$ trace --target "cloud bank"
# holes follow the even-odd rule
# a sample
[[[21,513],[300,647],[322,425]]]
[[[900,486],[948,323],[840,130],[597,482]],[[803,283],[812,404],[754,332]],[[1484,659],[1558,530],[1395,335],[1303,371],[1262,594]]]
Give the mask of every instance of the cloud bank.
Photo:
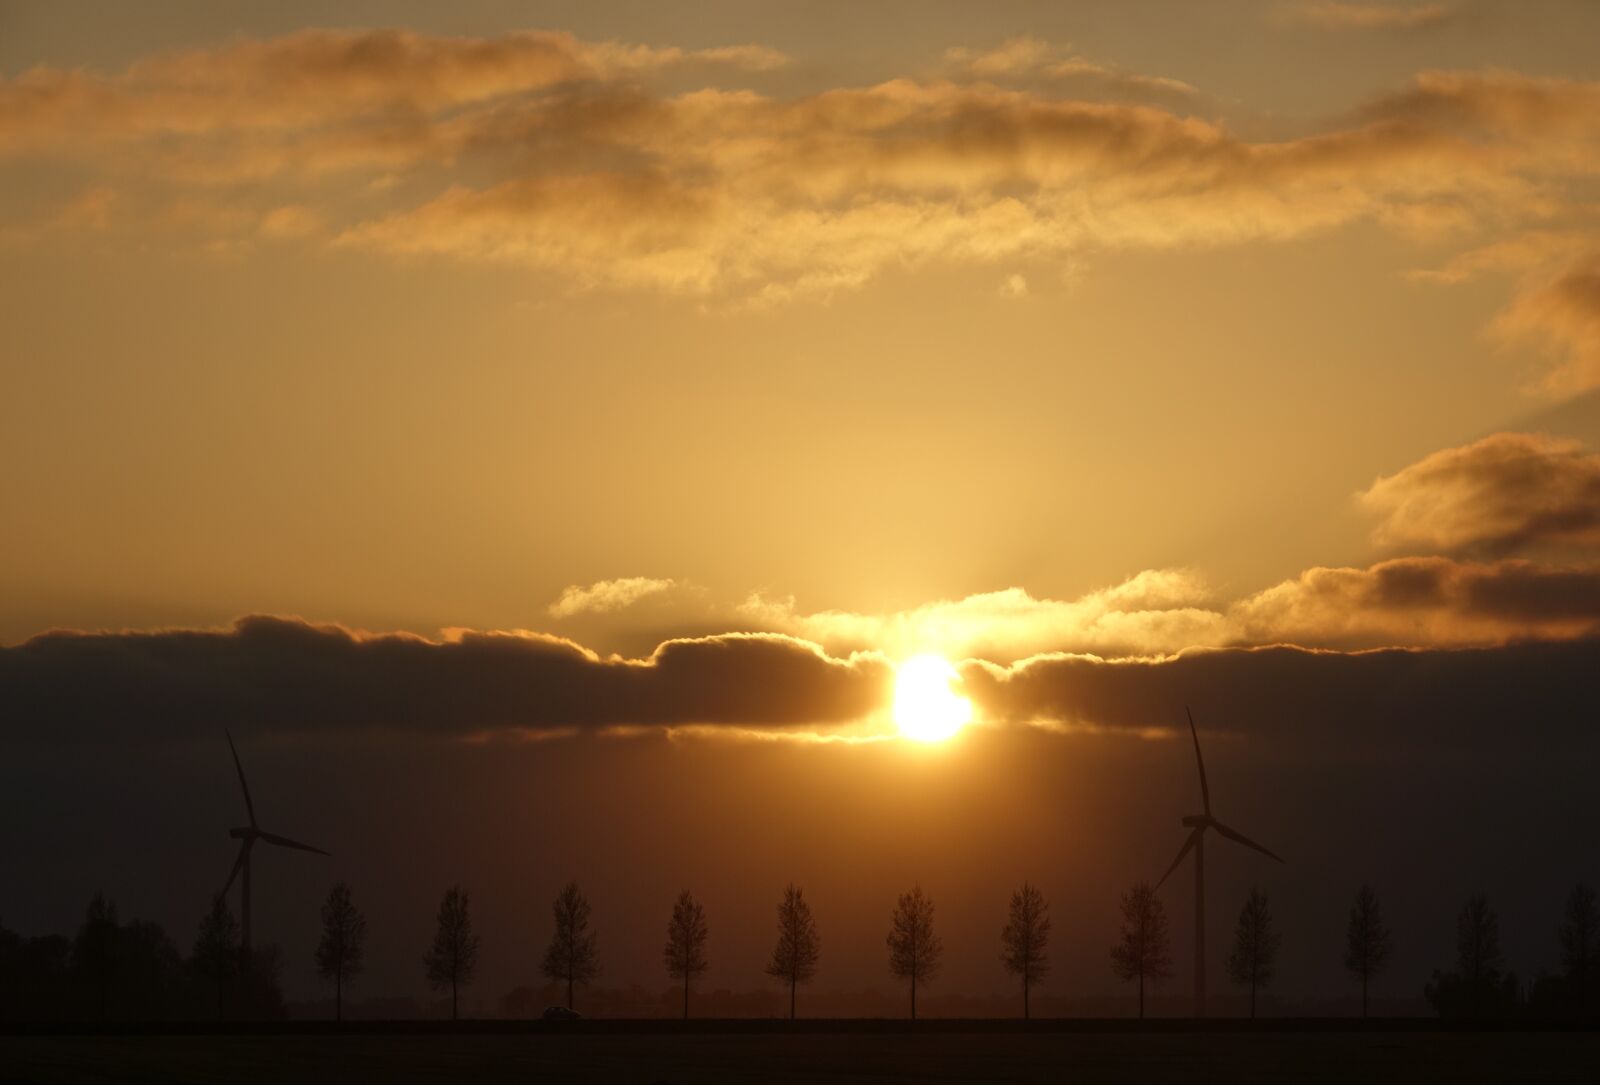
[[[455,737],[615,726],[730,725],[759,728],[840,725],[858,720],[882,705],[891,671],[877,656],[835,658],[804,642],[778,635],[738,634],[666,641],[646,660],[603,659],[570,641],[540,634],[458,631],[442,642],[404,634],[369,635],[292,619],[252,616],[226,631],[186,630],[121,633],[49,633],[0,651],[0,703],[6,706],[7,731],[17,741],[69,742],[110,738],[161,741],[235,725],[311,735],[372,729]]]

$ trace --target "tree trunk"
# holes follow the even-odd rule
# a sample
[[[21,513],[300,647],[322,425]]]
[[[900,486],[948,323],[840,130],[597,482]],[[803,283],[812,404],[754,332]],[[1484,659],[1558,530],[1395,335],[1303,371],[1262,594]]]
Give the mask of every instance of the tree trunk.
[[[342,1022],[342,967],[336,974],[336,1022]]]
[[[689,998],[689,984],[687,974],[684,980],[683,1020],[687,1020],[688,1016]]]
[[[456,981],[452,978],[452,1021],[456,1021],[459,1019],[458,1010],[458,987]]]
[[[1250,1016],[1252,1020],[1256,1017],[1256,992],[1257,984],[1254,976],[1252,976],[1250,994]]]
[[[1363,972],[1362,979],[1362,1018],[1366,1019],[1368,1015],[1368,976]]]
[[[1024,1018],[1026,1022],[1030,1017],[1029,994],[1029,979],[1026,973],[1024,973]]]
[[[567,981],[567,1007],[569,1010],[573,1009],[574,999],[574,982],[570,970]]]
[[[795,1018],[795,994],[797,979],[795,974],[791,972],[791,996],[790,1019],[792,1022]]]
[[[910,1000],[911,1020],[916,1020],[916,978],[914,972],[911,978],[910,995]]]
[[[1144,984],[1144,974],[1142,969],[1139,974],[1139,1017],[1142,1021],[1145,1015]]]

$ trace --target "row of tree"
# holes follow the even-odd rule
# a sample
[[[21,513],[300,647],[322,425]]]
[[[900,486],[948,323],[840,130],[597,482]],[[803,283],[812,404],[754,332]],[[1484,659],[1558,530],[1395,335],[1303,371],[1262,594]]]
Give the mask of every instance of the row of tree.
[[[1600,918],[1593,889],[1581,883],[1572,889],[1559,930],[1563,974],[1541,978],[1524,993],[1512,973],[1504,973],[1496,916],[1482,894],[1470,898],[1458,917],[1456,971],[1435,973],[1425,989],[1426,998],[1443,1016],[1504,1016],[1524,1002],[1550,1013],[1592,1013],[1600,1000]],[[1148,883],[1139,883],[1121,896],[1121,936],[1111,952],[1111,967],[1117,978],[1138,984],[1139,1017],[1145,1013],[1145,986],[1172,976],[1170,933],[1164,906]],[[934,927],[934,903],[919,884],[897,898],[886,940],[890,974],[909,984],[910,1016],[915,1020],[918,988],[936,977],[943,959],[944,944]],[[1025,1019],[1031,1015],[1031,988],[1049,974],[1050,904],[1038,888],[1026,883],[1011,895],[1007,920],[1000,933],[1002,966],[1020,980]],[[1265,893],[1253,888],[1239,913],[1232,948],[1224,965],[1230,981],[1248,991],[1250,1017],[1256,1017],[1257,995],[1274,981],[1282,940]],[[588,983],[598,972],[594,933],[588,929],[590,906],[574,882],[563,890],[554,903],[555,929],[541,969],[546,977],[566,984],[568,1008],[573,1006],[574,986]],[[797,986],[814,978],[820,957],[820,939],[810,906],[799,887],[789,885],[777,907],[778,935],[765,973],[788,984],[791,1019],[795,1016]],[[1362,1017],[1368,1016],[1370,981],[1382,971],[1392,953],[1392,937],[1375,890],[1363,885],[1349,911],[1343,964],[1361,987]],[[458,985],[470,981],[478,953],[464,891],[455,886],[441,903],[438,932],[425,964],[429,981],[439,988],[450,987],[454,1007]],[[687,1019],[692,981],[707,968],[708,926],[703,908],[686,889],[677,899],[668,923],[663,958],[667,973],[683,985],[683,1014]]]
[[[138,921],[119,923],[115,905],[97,893],[74,939],[52,936],[24,939],[0,927],[0,1013],[4,1018],[91,1017],[195,1018],[207,1014],[265,1019],[284,1015],[275,947],[257,948],[243,958],[237,922],[220,897],[203,919],[187,960],[157,925]],[[1423,992],[1438,1013],[1452,1017],[1500,1017],[1521,1011],[1566,1017],[1600,1011],[1600,912],[1593,889],[1581,883],[1570,892],[1558,931],[1562,973],[1523,985],[1504,967],[1497,916],[1482,894],[1469,898],[1457,918],[1456,968],[1434,972]],[[1139,1015],[1145,1015],[1145,988],[1172,976],[1170,933],[1165,908],[1148,883],[1140,883],[1122,895],[1120,935],[1110,954],[1115,976],[1138,986]],[[897,898],[886,939],[889,972],[909,986],[911,1017],[916,1017],[918,990],[938,975],[945,947],[934,926],[935,904],[919,884]],[[576,883],[568,883],[553,901],[554,930],[541,962],[543,976],[565,986],[567,1004],[600,973],[589,902]],[[475,978],[480,949],[466,890],[454,885],[441,899],[433,942],[423,957],[424,976],[433,988],[450,993],[453,1018],[459,1016],[459,992]],[[1024,1016],[1030,1016],[1032,987],[1049,975],[1050,905],[1038,888],[1026,883],[1012,894],[1000,939],[1000,964],[1020,981]],[[363,971],[368,922],[343,883],[333,887],[321,908],[322,933],[315,957],[319,975],[334,986],[336,1017],[342,1019],[345,987]],[[1228,979],[1248,991],[1252,1018],[1259,992],[1272,984],[1282,940],[1265,893],[1253,889],[1240,911],[1226,968]],[[795,1016],[797,988],[815,977],[822,949],[817,923],[801,888],[789,885],[777,906],[777,936],[765,973],[788,986],[790,1017]],[[688,1017],[692,984],[708,967],[709,928],[703,906],[686,889],[673,903],[662,953],[665,972],[683,985],[683,1016]],[[1368,1011],[1368,985],[1389,960],[1393,943],[1376,892],[1363,885],[1350,908],[1343,964],[1361,985],[1363,1017]]]

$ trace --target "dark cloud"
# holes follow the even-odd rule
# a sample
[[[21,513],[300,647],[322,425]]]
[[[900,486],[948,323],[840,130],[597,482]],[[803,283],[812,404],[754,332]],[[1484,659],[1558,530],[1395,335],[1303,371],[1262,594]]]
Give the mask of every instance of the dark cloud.
[[[1239,602],[1230,611],[1234,645],[1288,644],[1348,650],[1398,646],[1419,647],[1486,646],[1526,639],[1568,639],[1600,632],[1600,570],[1592,566],[1564,567],[1515,559],[1481,563],[1436,556],[1394,559],[1365,568],[1314,568]]]
[[[381,728],[463,737],[490,731],[619,725],[734,724],[755,728],[841,724],[857,719],[885,702],[888,664],[868,655],[836,660],[803,641],[777,635],[735,634],[664,642],[648,660],[602,659],[568,640],[529,634],[465,633],[443,643],[401,634],[369,636],[295,620],[257,616],[241,619],[231,631],[164,631],[141,633],[49,633],[0,652],[0,698],[13,737],[55,740],[182,736],[235,724],[302,732]]]
[[[1287,647],[1195,650],[1163,660],[1106,661],[1084,656],[1039,657],[1005,669],[971,663],[963,673],[967,689],[992,716],[1015,722],[1047,720],[1099,728],[1139,729],[1182,726],[1186,704],[1215,729],[1236,733],[1289,735],[1327,745],[1428,745],[1439,750],[1478,744],[1581,740],[1592,737],[1600,710],[1600,639],[1565,642],[1520,644],[1488,649],[1428,650],[1396,649],[1346,653]]]
[[[1436,452],[1390,476],[1379,479],[1359,498],[1366,508],[1381,517],[1373,535],[1380,545],[1447,553],[1497,557],[1510,554],[1571,548],[1592,549],[1600,545],[1600,455],[1587,452],[1576,442],[1523,433],[1497,433],[1465,446]]]

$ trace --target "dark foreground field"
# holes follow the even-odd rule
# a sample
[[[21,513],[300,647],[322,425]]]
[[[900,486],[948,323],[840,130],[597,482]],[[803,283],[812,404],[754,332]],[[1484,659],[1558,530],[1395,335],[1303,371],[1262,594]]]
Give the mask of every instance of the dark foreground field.
[[[1168,1022],[1141,1029],[1124,1022],[1040,1022],[1025,1030],[989,1022],[853,1023],[804,1022],[800,1029],[700,1022],[689,1032],[654,1023],[592,1022],[578,1028],[371,1026],[355,1033],[302,1028],[244,1033],[160,1034],[31,1034],[0,1036],[0,1081],[298,1082],[575,1081],[658,1082],[1224,1081],[1451,1082],[1600,1081],[1600,1033],[1573,1031],[1460,1031],[1400,1022],[1369,1030],[1285,1021],[1248,1029],[1229,1022],[1197,1027]]]

